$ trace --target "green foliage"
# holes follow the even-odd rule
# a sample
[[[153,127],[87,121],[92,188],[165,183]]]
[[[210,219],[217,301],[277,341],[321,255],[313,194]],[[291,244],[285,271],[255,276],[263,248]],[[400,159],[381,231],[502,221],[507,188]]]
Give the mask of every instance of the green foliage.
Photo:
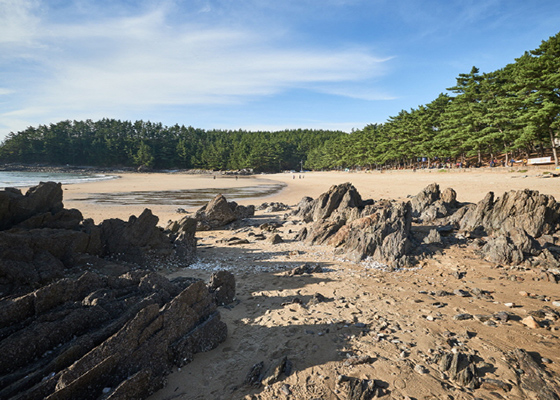
[[[277,132],[262,132],[206,130],[176,125],[167,128],[158,123],[139,121],[133,122],[108,119],[97,121],[64,121],[46,126],[32,127],[17,133],[11,133],[0,147],[0,162],[67,164],[72,165],[113,166],[135,167],[144,166],[158,169],[197,168],[218,170],[252,168],[258,171],[276,172],[288,169],[299,169],[302,162],[306,163],[308,154],[328,141],[347,135],[339,131],[307,130],[288,130]]]

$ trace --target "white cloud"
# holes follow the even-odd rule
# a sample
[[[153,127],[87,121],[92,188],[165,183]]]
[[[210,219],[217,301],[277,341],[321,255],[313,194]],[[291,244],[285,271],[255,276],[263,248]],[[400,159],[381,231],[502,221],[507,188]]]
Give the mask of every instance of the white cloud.
[[[310,88],[319,92],[366,99],[389,97],[385,95],[369,95],[362,89],[358,94],[347,84],[382,75],[385,71],[388,59],[377,57],[366,48],[314,48],[281,35],[278,37],[272,32],[220,26],[219,20],[209,28],[188,20],[179,25],[169,22],[169,13],[174,10],[168,5],[133,16],[108,17],[82,22],[54,23],[48,20],[40,20],[33,13],[32,1],[0,0],[0,10],[9,11],[4,19],[13,30],[8,38],[10,42],[19,44],[21,48],[33,48],[32,56],[33,65],[40,73],[40,80],[30,87],[0,89],[0,94],[9,94],[15,91],[28,93],[27,97],[19,97],[13,113],[3,113],[3,118],[21,122],[27,119],[31,124],[58,116],[72,119],[79,115],[103,114],[103,112],[166,105],[188,105],[240,103],[295,88]],[[26,80],[22,79],[15,84],[26,85]],[[32,30],[26,31],[26,25],[32,26]],[[6,62],[6,56],[0,56],[0,60]],[[205,13],[211,10],[202,8]]]

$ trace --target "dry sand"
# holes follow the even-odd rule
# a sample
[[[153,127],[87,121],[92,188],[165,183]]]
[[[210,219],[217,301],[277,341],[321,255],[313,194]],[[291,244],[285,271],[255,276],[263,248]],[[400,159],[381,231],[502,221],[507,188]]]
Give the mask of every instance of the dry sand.
[[[520,321],[547,306],[559,311],[551,302],[560,300],[559,286],[544,279],[539,269],[501,267],[482,260],[468,248],[443,249],[441,254],[411,269],[393,272],[377,268],[374,264],[348,262],[328,247],[304,245],[292,240],[302,223],[291,219],[278,231],[286,242],[276,245],[254,240],[250,233],[261,233],[257,227],[228,231],[199,232],[199,262],[189,268],[164,270],[169,276],[193,276],[208,279],[213,270],[223,268],[234,272],[237,282],[237,301],[219,310],[229,329],[228,339],[214,350],[195,355],[192,362],[172,373],[165,388],[152,396],[149,400],[195,399],[347,399],[347,383],[337,384],[337,377],[343,375],[364,379],[376,379],[388,399],[526,399],[519,389],[517,372],[508,352],[520,348],[529,351],[557,381],[560,374],[560,322],[549,316],[538,318],[542,326],[529,328]],[[429,183],[438,182],[441,188],[452,187],[457,191],[459,201],[480,201],[489,190],[499,195],[508,190],[529,188],[560,198],[560,179],[543,178],[542,171],[521,172],[469,170],[454,172],[396,171],[380,173],[320,173],[263,175],[258,183],[283,182],[288,185],[283,191],[267,198],[241,200],[241,204],[258,204],[277,200],[294,206],[304,195],[316,197],[334,184],[352,182],[364,198],[401,198],[416,194]],[[65,186],[65,206],[79,208],[85,216],[97,220],[112,217],[127,218],[142,211],[144,206],[113,206],[75,201],[92,193],[171,190],[232,185],[253,185],[255,180],[172,174],[126,174],[119,180]],[[452,381],[432,361],[436,353],[458,350],[473,355],[484,379],[495,379],[511,385],[513,389],[508,392],[498,388],[465,389]],[[291,374],[270,385],[255,387],[245,385],[244,381],[252,366],[262,361],[267,369],[286,356],[294,366]],[[454,320],[457,314],[489,316],[502,311],[509,312],[511,317],[507,322],[483,324],[484,319]],[[181,218],[176,205],[149,205],[161,221]],[[324,268],[322,273],[289,276],[286,271],[304,263],[316,264]],[[232,236],[249,239],[249,244],[229,246],[219,241]],[[255,219],[257,224],[282,217],[283,213],[269,214],[258,212]],[[469,291],[473,296],[441,295],[458,289]],[[324,302],[312,302],[317,293],[326,297]],[[477,289],[488,292],[489,296],[476,297]]]

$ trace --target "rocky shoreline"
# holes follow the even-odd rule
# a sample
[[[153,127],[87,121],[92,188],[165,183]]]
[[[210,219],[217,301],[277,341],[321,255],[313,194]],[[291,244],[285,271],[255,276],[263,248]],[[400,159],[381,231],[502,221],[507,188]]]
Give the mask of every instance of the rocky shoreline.
[[[350,183],[336,185],[315,199],[305,198],[296,206],[269,202],[258,206],[241,206],[219,195],[195,214],[160,228],[150,210],[126,221],[111,219],[96,225],[77,211],[63,208],[61,185],[50,182],[30,189],[25,195],[15,188],[0,191],[0,348],[5,356],[0,363],[0,398],[31,399],[95,398],[100,399],[148,398],[158,400],[167,398],[262,399],[369,399],[376,398],[421,399],[560,398],[559,282],[560,205],[551,197],[529,190],[508,192],[497,198],[491,192],[478,204],[459,203],[454,190],[433,184],[405,201],[364,200]]]

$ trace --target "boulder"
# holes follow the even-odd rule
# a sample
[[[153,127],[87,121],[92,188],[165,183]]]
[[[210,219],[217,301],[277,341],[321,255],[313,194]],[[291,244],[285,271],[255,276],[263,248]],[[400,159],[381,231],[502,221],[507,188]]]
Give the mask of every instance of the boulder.
[[[63,209],[61,184],[53,182],[46,182],[30,188],[24,196],[19,189],[8,188],[0,192],[0,230],[6,230],[23,221],[38,214],[48,213],[55,214]]]
[[[197,230],[212,230],[226,225],[237,220],[253,217],[255,209],[254,206],[241,206],[234,202],[228,202],[224,196],[220,194],[213,199],[197,211],[195,217],[197,221]]]
[[[0,359],[0,398],[29,399],[56,398],[68,399],[81,398],[144,398],[164,384],[166,375],[175,367],[181,366],[190,361],[195,353],[212,349],[225,340],[227,329],[216,309],[215,296],[202,281],[182,280],[170,282],[164,277],[154,273],[139,271],[112,278],[87,272],[77,279],[63,279],[16,299],[0,300],[0,323],[2,330],[0,349],[5,356]],[[218,286],[222,288],[229,285],[230,292],[231,280]]]
[[[494,194],[490,191],[483,200],[477,204],[469,206],[466,211],[455,219],[461,229],[471,231],[481,226],[489,234],[496,231],[503,233],[510,231],[514,228],[523,228],[527,234],[534,238],[553,233],[559,229],[560,223],[560,205],[552,196],[539,194],[539,191],[526,190],[510,191],[494,201]]]

